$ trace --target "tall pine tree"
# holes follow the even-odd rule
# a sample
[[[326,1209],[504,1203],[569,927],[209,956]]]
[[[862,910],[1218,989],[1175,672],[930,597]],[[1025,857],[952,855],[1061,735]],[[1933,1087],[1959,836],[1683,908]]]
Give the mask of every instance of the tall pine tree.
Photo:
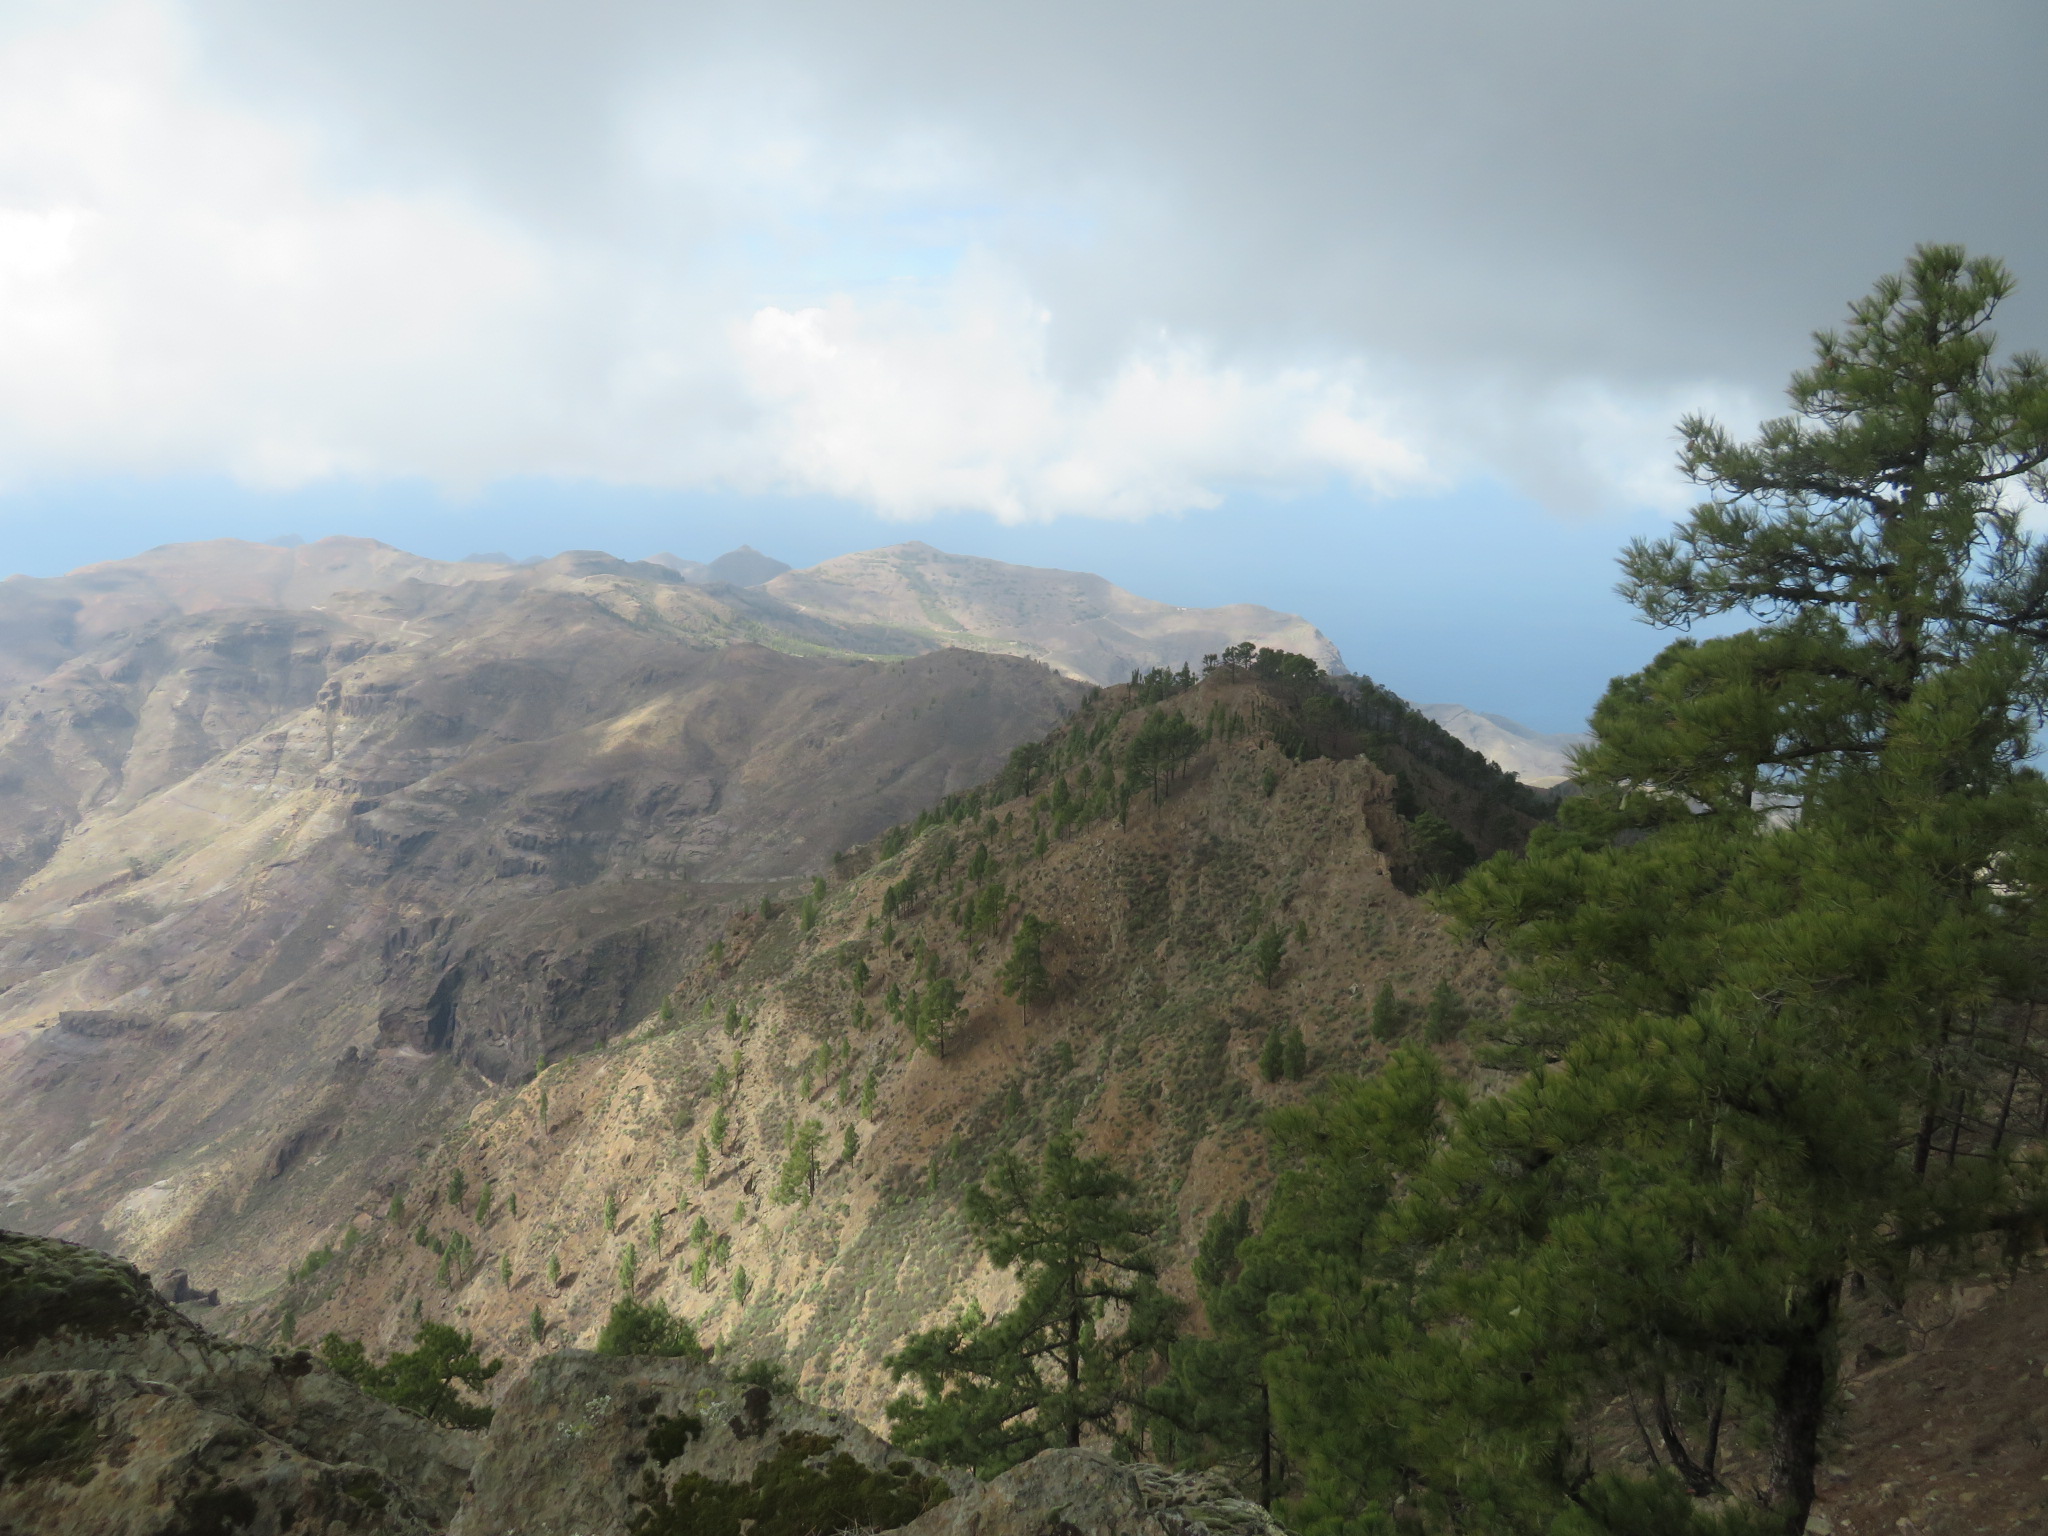
[[[1091,1434],[1126,1448],[1134,1444],[1142,1424],[1143,1374],[1162,1357],[1175,1335],[1181,1305],[1160,1289],[1151,1242],[1153,1223],[1135,1203],[1135,1187],[1103,1159],[1079,1156],[1071,1137],[1055,1137],[1037,1168],[1009,1155],[997,1160],[985,1184],[968,1192],[964,1209],[974,1233],[997,1268],[1016,1268],[1023,1294],[1008,1312],[986,1319],[974,1308],[953,1323],[915,1336],[886,1361],[899,1381],[910,1377],[916,1386],[887,1405],[894,1442],[915,1453],[992,1475],[1044,1449],[1080,1445]]]
[[[1678,625],[1739,611],[1759,622],[1743,634],[1679,642],[1607,693],[1577,771],[1584,790],[1519,858],[1496,857],[1441,900],[1466,931],[1508,951],[1520,1000],[1510,1035],[1530,1071],[1510,1090],[1465,1106],[1443,1091],[1405,1103],[1411,1121],[1439,1128],[1399,1156],[1358,1136],[1295,1144],[1300,1167],[1259,1241],[1288,1242],[1313,1278],[1277,1305],[1301,1335],[1275,1383],[1282,1433],[1308,1466],[1310,1528],[1370,1529],[1399,1505],[1444,1530],[1566,1533],[1803,1530],[1811,1503],[1846,1282],[1855,1273],[1894,1291],[1951,1256],[2032,1241],[2043,1228],[2043,1194],[2011,1131],[2026,1058],[2019,1048],[2040,975],[2041,778],[2025,765],[2047,684],[2048,563],[2021,526],[2021,504],[2048,491],[2048,376],[2031,356],[1996,364],[1987,320],[2011,283],[1999,265],[1932,246],[1860,304],[1790,388],[1795,412],[1740,444],[1708,421],[1686,421],[1683,467],[1711,493],[1670,539],[1632,546],[1623,591],[1655,622]],[[1637,1448],[1624,1455],[1587,1433],[1594,1408],[1625,1403]],[[1386,1083],[1352,1088],[1325,1111],[1368,1124],[1392,1104]],[[1315,1184],[1340,1176],[1386,1196],[1331,1213]],[[1362,1422],[1333,1425],[1325,1398],[1363,1391]]]

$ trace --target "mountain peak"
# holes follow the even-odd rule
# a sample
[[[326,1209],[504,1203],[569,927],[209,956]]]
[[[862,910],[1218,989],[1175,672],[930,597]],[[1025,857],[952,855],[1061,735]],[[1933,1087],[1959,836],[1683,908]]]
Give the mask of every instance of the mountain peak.
[[[765,554],[743,543],[738,548],[720,556],[708,564],[708,569],[713,579],[744,587],[759,586],[792,569],[790,565]]]

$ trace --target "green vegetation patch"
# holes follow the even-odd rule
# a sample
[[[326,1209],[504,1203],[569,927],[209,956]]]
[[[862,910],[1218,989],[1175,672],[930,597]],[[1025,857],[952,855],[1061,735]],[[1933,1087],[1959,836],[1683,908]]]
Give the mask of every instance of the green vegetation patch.
[[[83,1485],[95,1476],[94,1460],[98,1439],[93,1414],[78,1410],[52,1414],[31,1402],[8,1409],[0,1418],[0,1487],[47,1479]]]
[[[10,1353],[60,1333],[97,1337],[144,1332],[156,1321],[154,1299],[144,1278],[131,1266],[90,1249],[50,1239],[0,1231],[0,1354]]]
[[[893,1462],[885,1469],[875,1469],[834,1448],[837,1442],[814,1433],[785,1433],[774,1456],[759,1465],[746,1483],[714,1480],[695,1473],[681,1475],[671,1487],[663,1487],[657,1473],[646,1472],[630,1529],[634,1536],[784,1536],[821,1536],[856,1528],[887,1530],[906,1524],[949,1497],[950,1491],[941,1478],[920,1476],[909,1462]],[[648,1451],[659,1456],[661,1449],[650,1434]]]

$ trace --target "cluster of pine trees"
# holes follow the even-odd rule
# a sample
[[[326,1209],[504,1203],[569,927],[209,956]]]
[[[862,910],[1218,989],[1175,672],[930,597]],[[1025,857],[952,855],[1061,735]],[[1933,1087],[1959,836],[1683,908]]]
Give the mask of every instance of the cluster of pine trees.
[[[904,1445],[989,1471],[1083,1440],[1231,1467],[1310,1536],[1401,1530],[1523,1536],[1757,1536],[1805,1529],[1831,1408],[1845,1308],[1891,1301],[1948,1266],[2014,1261],[2048,1235],[2048,1192],[2036,1156],[2048,1132],[2048,1069],[2032,1031],[2043,988],[2041,902],[2048,787],[2030,760],[2048,694],[2048,557],[2022,524],[2027,503],[2048,500],[2048,370],[2032,355],[1999,361],[1987,322],[2012,285],[2000,264],[1929,246],[1858,305],[1789,389],[1794,411],[1743,443],[1701,418],[1683,422],[1683,468],[1709,495],[1670,537],[1629,547],[1622,591],[1651,622],[1681,628],[1739,613],[1751,628],[1677,642],[1607,691],[1577,765],[1578,793],[1520,854],[1496,855],[1434,898],[1462,932],[1507,954],[1518,1002],[1493,1049],[1519,1072],[1503,1090],[1477,1095],[1420,1044],[1273,1121],[1283,1177],[1267,1210],[1223,1212],[1205,1233],[1196,1270],[1205,1327],[1184,1337],[1129,1182],[1058,1140],[1038,1166],[1002,1161],[967,1210],[993,1262],[1017,1267],[1024,1295],[1002,1316],[969,1315],[910,1341],[891,1361],[910,1388],[890,1409]]]

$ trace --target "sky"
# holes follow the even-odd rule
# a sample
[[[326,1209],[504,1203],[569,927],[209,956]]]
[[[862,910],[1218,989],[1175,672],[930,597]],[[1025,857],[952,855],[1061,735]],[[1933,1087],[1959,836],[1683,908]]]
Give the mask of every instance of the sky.
[[[1259,602],[1308,615],[1360,669],[1422,702],[1456,701],[1555,730],[1577,725],[1609,676],[1641,665],[1659,644],[1612,596],[1616,550],[1669,524],[1693,498],[1672,467],[1677,418],[1698,410],[1751,430],[1824,327],[1923,240],[1955,241],[2008,260],[2022,283],[1999,323],[2012,345],[2048,344],[2048,13],[2034,0],[1379,4],[1379,0],[690,3],[685,0],[8,0],[0,6],[0,571],[43,575],[184,538],[362,533],[434,556],[588,548],[709,558],[743,541],[797,564],[898,540],[1085,571],[1172,603]]]

